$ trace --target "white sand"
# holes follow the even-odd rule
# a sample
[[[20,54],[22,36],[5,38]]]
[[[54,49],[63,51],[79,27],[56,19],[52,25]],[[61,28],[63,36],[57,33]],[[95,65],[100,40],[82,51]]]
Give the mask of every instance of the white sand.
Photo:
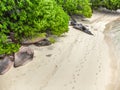
[[[91,36],[87,34],[80,31],[73,29],[70,25],[69,29],[70,28],[69,32],[67,33],[62,37],[54,44],[50,46],[42,47],[31,46],[31,48],[33,48],[35,52],[35,56],[33,61],[26,65],[18,68],[13,68],[8,72],[4,75],[0,76],[0,90],[118,90],[116,89],[115,88],[115,84],[111,84],[112,82],[116,80],[116,78],[114,78],[115,74],[113,73],[114,67],[111,67],[111,64],[116,67],[116,63],[112,61],[109,48],[105,40],[104,41],[104,36],[103,32],[106,24],[118,18],[119,16],[112,15],[101,13],[95,12],[90,20],[89,18],[89,23],[85,22],[82,22],[86,25],[87,24],[89,28],[94,35],[95,36]]]

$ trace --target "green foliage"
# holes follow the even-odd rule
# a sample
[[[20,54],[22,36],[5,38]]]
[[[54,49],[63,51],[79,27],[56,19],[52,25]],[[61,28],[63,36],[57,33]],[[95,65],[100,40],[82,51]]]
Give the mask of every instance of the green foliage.
[[[110,10],[115,10],[120,9],[120,0],[91,0],[92,6],[92,8],[95,8],[104,7]]]
[[[120,0],[104,0],[104,7],[108,8],[106,9],[115,10],[120,9]]]
[[[9,54],[17,51],[20,45],[19,44],[23,38],[27,38],[32,37],[39,33],[47,33],[51,34],[60,35],[63,33],[68,31],[68,24],[69,18],[68,16],[61,7],[56,4],[55,0],[1,0],[0,3],[0,54]],[[9,42],[7,37],[11,37],[12,39],[12,42]],[[12,37],[11,36],[11,32],[12,33]]]
[[[21,45],[17,44],[10,42],[7,41],[7,38],[5,34],[0,32],[0,55],[3,54],[10,54],[18,51],[20,46]]]
[[[53,37],[49,37],[50,44],[51,43],[55,43],[56,41]]]
[[[69,19],[68,15],[64,12],[60,6],[58,6],[54,0],[43,0],[42,2],[41,0],[40,7],[40,11],[41,13],[39,17],[43,17],[40,19],[40,23],[39,23],[41,27],[41,29],[44,33],[44,31],[50,33],[57,35],[61,35],[63,33],[68,31],[68,23]]]
[[[96,9],[104,4],[102,2],[104,1],[98,0],[90,0],[91,4],[92,4],[92,8]]]
[[[90,5],[90,1],[88,0],[56,0],[57,3],[62,7],[63,7],[64,11],[66,11],[69,15],[74,14],[84,15],[86,17],[91,17],[92,15],[92,11]]]

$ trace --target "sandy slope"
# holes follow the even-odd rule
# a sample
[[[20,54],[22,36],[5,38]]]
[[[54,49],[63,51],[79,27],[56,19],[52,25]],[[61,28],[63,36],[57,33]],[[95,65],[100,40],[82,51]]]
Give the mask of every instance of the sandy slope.
[[[91,36],[87,34],[80,31],[73,29],[70,25],[69,29],[70,28],[69,32],[64,35],[58,41],[58,42],[50,46],[45,47],[41,47],[31,46],[35,51],[35,55],[34,60],[30,63],[22,67],[16,68],[12,68],[9,72],[2,76],[0,76],[0,90],[117,90],[113,87],[116,85],[110,83],[115,79],[113,76],[111,65],[116,65],[116,63],[112,62],[110,55],[110,51],[108,46],[105,40],[104,41],[104,36],[103,32],[106,24],[120,17],[112,14],[102,13],[95,12],[92,18],[87,21],[82,22],[88,26],[88,27],[94,35],[95,36]]]

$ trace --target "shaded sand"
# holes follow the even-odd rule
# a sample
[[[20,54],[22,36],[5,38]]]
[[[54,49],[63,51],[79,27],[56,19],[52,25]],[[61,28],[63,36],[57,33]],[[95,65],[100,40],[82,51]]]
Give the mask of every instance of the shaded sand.
[[[28,64],[24,66],[17,68],[13,68],[3,76],[0,76],[0,90],[118,90],[114,88],[115,83],[112,87],[110,85],[112,81],[110,80],[115,80],[117,79],[113,77],[113,68],[111,67],[111,63],[112,63],[112,65],[116,66],[115,62],[111,62],[113,60],[112,59],[110,55],[110,51],[108,45],[104,39],[104,35],[103,32],[105,28],[105,25],[112,21],[117,19],[120,15],[109,14],[111,13],[100,12],[102,13],[95,12],[92,18],[87,21],[83,21],[83,24],[88,26],[88,27],[94,35],[95,36],[91,36],[78,30],[73,29],[70,25],[69,30],[70,28],[69,32],[64,35],[54,44],[50,46],[43,47],[29,46],[34,49],[35,53],[34,60]]]

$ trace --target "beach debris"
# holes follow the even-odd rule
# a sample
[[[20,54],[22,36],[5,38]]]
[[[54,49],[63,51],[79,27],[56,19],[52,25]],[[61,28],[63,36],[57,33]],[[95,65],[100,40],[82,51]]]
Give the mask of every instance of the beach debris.
[[[34,45],[39,46],[46,46],[51,45],[51,42],[46,38],[38,42],[34,43]]]
[[[14,61],[13,63],[13,58],[9,56],[6,56],[2,59],[0,59],[0,75],[2,75],[6,73],[13,65]]]
[[[22,46],[18,52],[16,53],[15,53],[14,66],[15,67],[23,66],[24,65],[29,62],[33,60],[34,52],[31,48],[23,46]]]

